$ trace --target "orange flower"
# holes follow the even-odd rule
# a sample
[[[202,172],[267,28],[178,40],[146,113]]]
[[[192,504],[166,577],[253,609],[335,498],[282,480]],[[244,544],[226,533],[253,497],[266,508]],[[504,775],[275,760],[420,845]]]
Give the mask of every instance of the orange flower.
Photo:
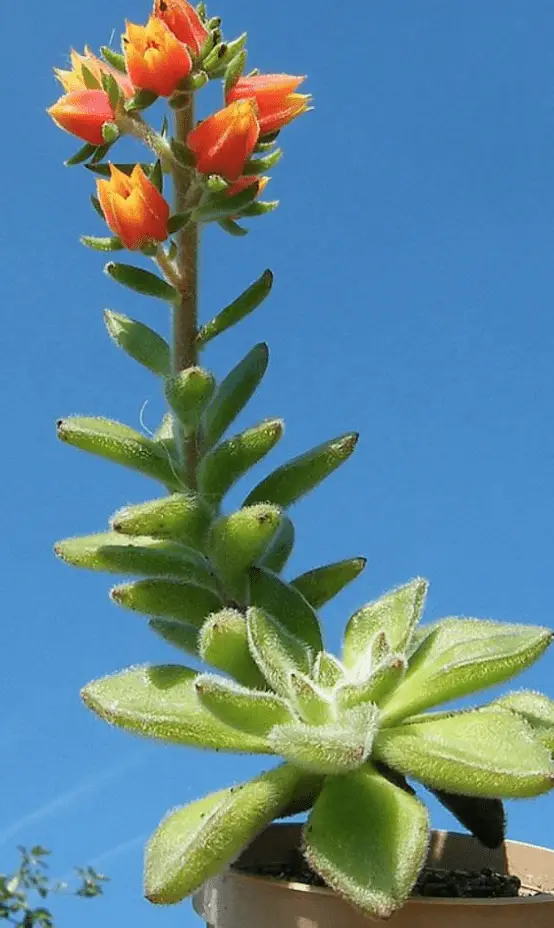
[[[228,196],[233,196],[241,192],[254,184],[258,183],[259,187],[258,186],[257,197],[261,194],[269,182],[270,178],[268,177],[242,176],[235,182],[227,187],[224,194]]]
[[[138,163],[129,176],[110,163],[110,179],[97,180],[97,194],[108,226],[127,248],[133,250],[139,249],[152,242],[163,242],[168,236],[167,225],[170,211],[168,204],[155,186],[146,176]]]
[[[186,0],[155,0],[153,15],[164,22],[176,38],[187,46],[194,55],[198,55],[209,33],[197,12]]]
[[[136,88],[151,91],[161,96],[170,97],[180,82],[190,74],[192,67],[192,61],[188,50],[173,34],[163,21],[152,16],[145,27],[128,23],[123,41],[128,74]]]
[[[196,157],[196,167],[199,172],[205,174],[219,174],[231,183],[237,181],[241,175],[246,161],[252,153],[260,135],[255,103],[249,100],[242,100],[232,103],[200,123],[188,134],[187,145]]]
[[[87,89],[82,71],[83,65],[94,76],[101,85],[102,74],[110,74],[116,79],[124,96],[128,97],[132,96],[134,89],[132,84],[128,77],[94,55],[87,46],[82,55],[72,49],[70,56],[72,66],[71,70],[54,69],[54,73],[67,93],[80,90]]]
[[[62,129],[93,145],[102,145],[104,141],[102,131],[103,124],[114,120],[115,115],[107,94],[102,90],[76,90],[61,97],[47,112]]]
[[[227,94],[227,103],[243,99],[254,99],[258,107],[258,119],[260,126],[260,135],[265,135],[276,132],[306,110],[311,99],[309,95],[298,94],[294,92],[305,78],[283,74],[261,74],[248,77],[241,77]]]

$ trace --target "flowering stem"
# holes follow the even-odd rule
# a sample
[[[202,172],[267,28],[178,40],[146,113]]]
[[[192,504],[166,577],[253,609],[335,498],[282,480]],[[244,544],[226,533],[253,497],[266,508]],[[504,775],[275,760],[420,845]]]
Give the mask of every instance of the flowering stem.
[[[118,127],[123,134],[131,135],[143,142],[160,160],[165,171],[181,169],[178,162],[175,158],[168,141],[143,120],[138,112],[132,115],[120,113],[117,118],[117,123]]]
[[[198,228],[196,222],[190,222],[176,235],[177,249],[176,268],[179,281],[179,300],[175,303],[173,318],[172,363],[174,374],[197,364],[198,357],[197,344],[197,273],[198,251]],[[195,172],[185,170],[181,164],[172,169],[175,198],[174,209],[175,213],[183,213],[187,211]],[[181,457],[188,485],[195,488],[198,456],[197,437],[194,433],[186,437],[178,436]],[[175,138],[185,145],[189,131],[193,128],[194,114],[194,99],[191,93],[187,106],[176,111],[175,120]]]

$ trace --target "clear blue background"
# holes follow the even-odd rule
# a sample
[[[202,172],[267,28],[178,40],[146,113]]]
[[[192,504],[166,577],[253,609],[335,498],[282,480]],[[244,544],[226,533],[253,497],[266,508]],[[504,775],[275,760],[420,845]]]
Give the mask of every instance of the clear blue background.
[[[267,415],[284,415],[289,427],[273,463],[350,428],[362,431],[355,457],[295,512],[299,541],[290,574],[349,555],[367,554],[367,573],[324,612],[331,644],[338,643],[341,624],[356,606],[419,573],[433,581],[427,615],[461,614],[552,624],[553,492],[554,90],[554,11],[551,0],[353,0],[337,3],[236,0],[223,12],[228,35],[250,30],[250,67],[308,75],[317,108],[283,135],[287,154],[269,188],[283,203],[275,216],[254,222],[248,240],[229,239],[217,230],[206,235],[202,256],[202,315],[205,319],[239,292],[269,264],[276,272],[275,292],[261,311],[211,348],[205,360],[221,375],[258,340],[268,340],[273,354],[266,381],[242,421],[250,424]],[[2,4],[3,52],[2,240],[4,316],[1,371],[3,568],[2,785],[0,796],[0,868],[15,861],[15,844],[40,841],[54,849],[53,875],[65,875],[74,863],[93,862],[113,877],[104,900],[59,902],[59,925],[189,926],[197,923],[188,905],[157,911],[141,899],[141,844],[167,809],[260,769],[259,760],[210,755],[141,742],[98,721],[79,704],[78,688],[90,679],[134,663],[180,659],[149,633],[140,617],[120,611],[106,599],[110,578],[74,571],[55,561],[50,549],[55,538],[98,530],[119,505],[157,495],[155,484],[56,443],[53,420],[68,413],[106,414],[138,427],[141,406],[146,427],[155,428],[162,409],[157,382],[110,345],[100,313],[108,305],[166,330],[165,308],[125,291],[101,274],[102,258],[78,245],[80,233],[104,234],[87,201],[94,183],[87,171],[61,166],[76,145],[52,126],[43,112],[59,93],[50,68],[64,65],[69,47],[98,46],[120,32],[125,17],[142,22],[148,3],[29,1]],[[553,799],[511,805],[510,836],[552,846]],[[554,696],[551,655],[523,681]],[[451,824],[445,813],[435,811],[437,825]]]

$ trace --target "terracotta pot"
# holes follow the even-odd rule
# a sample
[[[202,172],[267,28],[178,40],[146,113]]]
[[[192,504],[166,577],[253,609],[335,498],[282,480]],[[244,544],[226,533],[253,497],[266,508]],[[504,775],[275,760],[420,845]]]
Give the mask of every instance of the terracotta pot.
[[[514,899],[412,899],[386,923],[366,917],[328,889],[244,874],[230,870],[208,881],[194,897],[194,907],[209,928],[368,928],[386,924],[392,928],[554,928],[554,894],[554,865],[554,851],[509,840],[497,851],[486,850],[471,836],[433,831],[428,860],[429,865],[449,869],[479,869],[489,867],[497,872],[515,874],[520,877],[525,895]],[[300,839],[300,825],[277,824],[271,826],[246,849],[240,859],[246,862],[283,862],[292,848],[297,847]]]

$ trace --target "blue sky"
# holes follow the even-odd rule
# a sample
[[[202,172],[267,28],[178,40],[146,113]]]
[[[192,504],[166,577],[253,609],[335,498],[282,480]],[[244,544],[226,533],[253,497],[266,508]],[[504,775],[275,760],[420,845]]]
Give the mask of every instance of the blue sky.
[[[247,240],[229,239],[217,230],[205,235],[202,256],[202,315],[205,320],[270,265],[277,275],[274,293],[259,313],[213,345],[204,361],[222,375],[257,341],[268,340],[272,354],[269,374],[241,422],[282,414],[287,422],[287,435],[273,456],[272,465],[342,431],[358,429],[363,437],[354,458],[296,511],[298,543],[290,574],[351,555],[368,555],[367,572],[324,612],[329,641],[336,645],[344,619],[361,603],[418,574],[431,579],[428,617],[462,614],[552,625],[554,471],[553,388],[554,196],[552,178],[554,139],[554,11],[551,0],[386,0],[350,0],[349,4],[236,0],[223,12],[228,34],[249,30],[250,66],[308,75],[317,108],[285,133],[286,158],[273,173],[271,193],[283,201],[277,215],[254,222]],[[179,660],[179,654],[152,637],[139,617],[120,611],[106,599],[110,578],[71,570],[55,561],[50,549],[57,538],[100,530],[118,506],[157,495],[155,484],[56,443],[53,421],[70,412],[104,414],[138,427],[141,408],[146,426],[154,429],[162,410],[157,383],[111,345],[101,323],[104,306],[119,310],[166,331],[164,308],[122,289],[101,274],[102,258],[78,245],[79,233],[104,234],[87,201],[94,185],[86,171],[61,165],[75,147],[43,114],[58,93],[50,68],[64,65],[69,47],[99,46],[121,31],[125,16],[141,23],[149,12],[147,2],[41,3],[2,6],[4,76],[3,217],[1,231],[5,317],[0,399],[4,429],[2,464],[4,664],[0,685],[3,779],[0,795],[0,868],[11,865],[15,844],[41,842],[54,849],[53,874],[63,876],[74,863],[94,862],[114,879],[104,900],[59,904],[59,926],[128,923],[140,928],[197,924],[188,906],[156,910],[141,899],[141,843],[167,809],[261,769],[257,759],[205,755],[136,740],[97,721],[79,704],[78,689],[90,679],[137,662]],[[552,843],[552,797],[510,806],[510,836],[536,843]],[[523,681],[554,696],[553,657],[548,655]],[[435,810],[439,827],[451,822]]]

